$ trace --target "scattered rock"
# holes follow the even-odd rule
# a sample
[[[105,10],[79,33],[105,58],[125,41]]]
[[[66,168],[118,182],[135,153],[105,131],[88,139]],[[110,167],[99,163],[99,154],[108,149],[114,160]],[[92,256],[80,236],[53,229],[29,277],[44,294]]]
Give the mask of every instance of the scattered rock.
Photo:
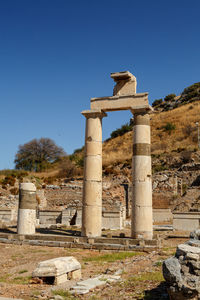
[[[184,244],[178,245],[175,256],[168,259],[164,261],[163,266],[163,275],[168,285],[168,291],[171,300],[184,300],[191,299],[195,300],[200,299],[200,243],[199,239],[200,235],[200,230],[195,230],[197,231],[191,233],[190,236],[192,239]]]

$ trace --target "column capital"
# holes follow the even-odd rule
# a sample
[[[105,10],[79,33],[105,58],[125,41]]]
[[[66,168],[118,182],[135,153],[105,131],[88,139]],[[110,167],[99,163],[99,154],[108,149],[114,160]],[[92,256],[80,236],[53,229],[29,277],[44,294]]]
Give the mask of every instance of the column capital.
[[[149,114],[153,112],[153,108],[149,105],[145,105],[142,107],[134,107],[130,108],[130,112],[131,111],[133,115],[140,115]]]
[[[103,119],[102,118],[107,116],[107,115],[104,111],[98,110],[85,110],[80,113],[85,116],[87,119],[90,118],[99,118]]]

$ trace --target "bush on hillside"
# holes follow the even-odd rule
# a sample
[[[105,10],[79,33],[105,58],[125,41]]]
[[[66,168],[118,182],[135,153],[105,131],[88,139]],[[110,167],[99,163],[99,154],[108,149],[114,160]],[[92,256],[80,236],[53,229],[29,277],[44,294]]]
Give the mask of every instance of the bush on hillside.
[[[183,93],[181,94],[188,94],[194,91],[200,91],[200,82],[196,83],[194,83],[194,84],[184,89]]]
[[[83,168],[84,164],[84,157],[83,155],[71,154],[69,157],[69,159],[70,161],[75,163],[76,167]]]
[[[80,148],[74,150],[73,154],[77,154],[82,152],[84,150],[84,146]]]
[[[163,125],[163,129],[168,132],[169,135],[171,135],[172,131],[174,131],[176,129],[176,125],[172,123],[168,122],[164,127]]]
[[[152,102],[152,107],[154,107],[160,105],[163,101],[162,97],[161,99],[158,99],[154,100],[153,104]]]
[[[200,82],[196,83],[184,89],[182,94],[181,96],[185,102],[186,101],[191,100],[191,99],[196,97],[200,97]]]
[[[116,137],[124,135],[125,133],[131,131],[133,127],[133,125],[131,124],[125,123],[127,124],[122,125],[121,128],[119,128],[113,131],[110,136],[112,137],[110,138],[116,138]]]
[[[171,94],[167,95],[164,99],[164,101],[173,101],[176,96],[176,94]]]

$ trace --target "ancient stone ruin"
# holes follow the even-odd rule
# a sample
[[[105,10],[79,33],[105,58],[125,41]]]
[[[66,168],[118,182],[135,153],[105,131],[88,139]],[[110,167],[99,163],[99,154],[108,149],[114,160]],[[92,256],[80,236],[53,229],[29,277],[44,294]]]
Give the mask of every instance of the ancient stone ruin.
[[[178,245],[175,256],[168,259],[164,261],[163,266],[163,275],[168,285],[168,291],[171,300],[182,300],[191,299],[195,300],[200,299],[200,230],[198,229],[191,233],[190,237],[191,239],[187,242],[183,244]]]
[[[34,271],[33,270],[32,276],[34,279],[38,278],[45,282],[51,282],[56,285],[58,285],[65,282],[70,279],[80,279],[81,277],[81,266],[79,262],[73,257],[72,256],[69,256],[65,257],[58,257],[53,259],[47,260],[40,262]]]
[[[133,152],[132,167],[133,175],[132,222],[132,237],[137,238],[152,239],[153,234],[152,223],[152,186],[151,163],[150,140],[150,127],[149,112],[151,112],[151,108],[148,103],[148,93],[136,93],[136,78],[129,71],[123,72],[112,73],[111,76],[116,83],[112,96],[108,97],[92,98],[90,105],[91,109],[81,112],[86,118],[85,149],[83,200],[82,223],[82,236],[93,237],[101,236],[102,222],[102,119],[107,116],[106,112],[110,111],[125,110],[130,110],[134,115],[133,138]]]
[[[18,216],[17,233],[20,234],[33,234],[35,233],[36,215],[36,204],[37,206],[36,199],[36,188],[34,184],[32,183],[20,183],[19,190],[19,203]]]

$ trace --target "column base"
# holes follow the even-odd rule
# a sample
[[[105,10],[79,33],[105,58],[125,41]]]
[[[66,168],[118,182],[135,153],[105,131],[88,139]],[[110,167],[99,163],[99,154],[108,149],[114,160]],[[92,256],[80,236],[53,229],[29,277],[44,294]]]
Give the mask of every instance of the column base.
[[[135,239],[153,240],[151,239],[153,239],[153,232],[151,231],[142,231],[140,232],[132,232],[131,237]]]

